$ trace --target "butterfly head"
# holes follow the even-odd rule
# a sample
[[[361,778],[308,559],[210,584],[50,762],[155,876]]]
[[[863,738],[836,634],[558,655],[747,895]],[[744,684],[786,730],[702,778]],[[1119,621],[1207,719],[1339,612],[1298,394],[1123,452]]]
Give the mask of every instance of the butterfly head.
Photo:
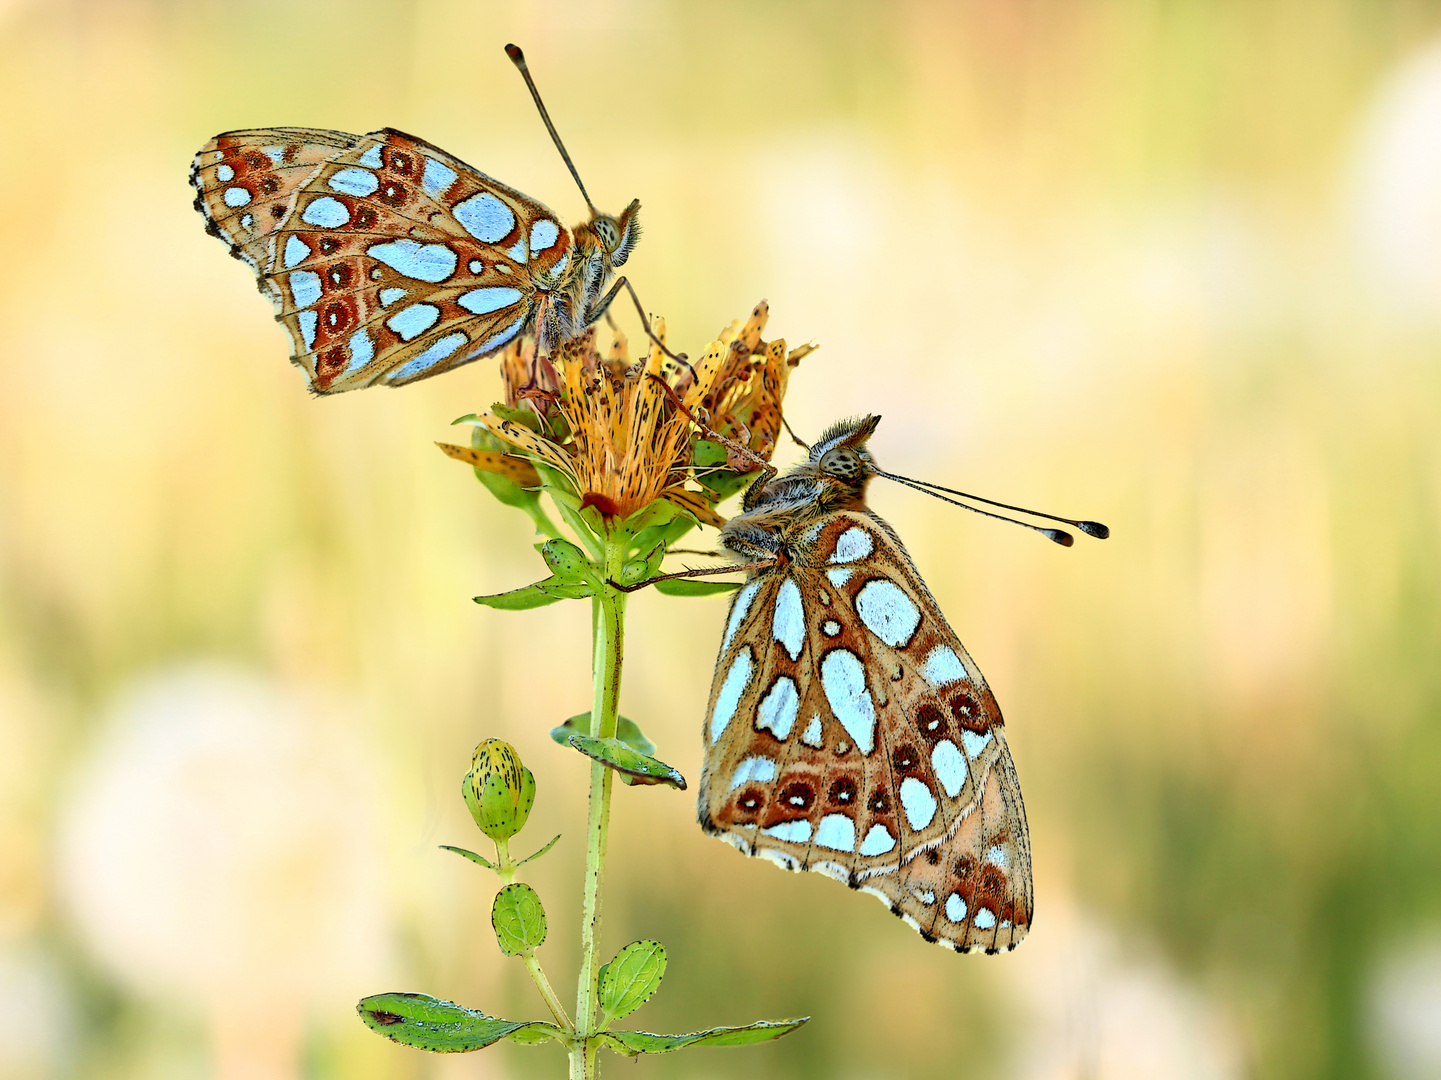
[[[864,417],[847,419],[833,424],[811,448],[807,462],[803,467],[843,484],[858,485],[862,490],[867,480],[875,473],[871,455],[866,446],[880,420],[879,416],[869,415]]]
[[[612,268],[619,267],[625,263],[640,234],[638,221],[639,199],[632,201],[618,218],[597,212],[588,225]]]
[[[771,504],[808,503],[821,512],[863,508],[866,486],[878,470],[866,445],[880,420],[879,416],[869,415],[840,421],[830,426],[810,449],[807,459],[797,464],[780,477],[760,482],[748,492],[744,502],[744,509],[748,511]]]

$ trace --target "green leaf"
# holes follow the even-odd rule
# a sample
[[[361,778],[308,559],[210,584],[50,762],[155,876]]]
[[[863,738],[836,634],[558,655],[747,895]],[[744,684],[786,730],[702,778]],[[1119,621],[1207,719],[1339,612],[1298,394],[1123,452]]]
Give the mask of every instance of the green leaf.
[[[562,538],[552,538],[539,545],[540,553],[556,578],[570,582],[584,580],[594,567],[583,550],[575,544]]]
[[[440,845],[441,849],[450,851],[460,855],[488,869],[495,870],[496,868],[493,864],[483,857],[476,853],[460,847],[449,845]]]
[[[595,587],[589,581],[566,581],[554,575],[533,584],[506,592],[474,597],[474,602],[501,610],[523,610],[545,606],[561,599],[580,599],[592,595]]]
[[[675,518],[661,525],[651,526],[636,534],[633,545],[633,552],[649,552],[658,544],[667,549],[675,543],[690,530],[696,527],[696,521],[686,514],[678,514]]]
[[[667,960],[664,948],[656,941],[646,940],[632,943],[621,950],[612,961],[601,968],[599,975],[599,991],[601,1008],[610,1019],[621,1019],[636,1011],[659,989],[666,967]]]
[[[540,491],[527,488],[511,477],[497,472],[477,467],[473,470],[479,482],[502,504],[519,508],[533,516],[539,509]],[[514,449],[478,423],[471,431],[471,444],[474,449],[497,452],[505,452]]]
[[[617,738],[596,739],[584,734],[573,733],[568,736],[568,744],[590,757],[603,763],[621,773],[624,781],[631,784],[664,784],[685,790],[686,782],[682,774],[672,766],[639,752]]]
[[[503,403],[497,402],[492,405],[492,412],[501,419],[524,425],[537,434],[544,434],[542,422],[535,412],[528,408],[509,406]]]
[[[742,1027],[718,1027],[695,1033],[675,1035],[661,1035],[644,1032],[624,1031],[602,1033],[600,1037],[615,1052],[628,1055],[665,1053],[695,1045],[731,1046],[748,1045],[772,1040],[784,1036],[808,1021],[809,1016],[793,1020],[781,1021],[761,1021]]]
[[[542,590],[537,583],[506,592],[474,597],[474,602],[500,610],[526,610],[546,606],[554,603],[563,598]]]
[[[373,1030],[397,1043],[435,1052],[466,1052],[483,1048],[503,1038],[530,1043],[555,1039],[564,1041],[564,1033],[552,1024],[537,1021],[513,1022],[489,1017],[480,1012],[423,994],[407,993],[386,993],[363,998],[356,1008],[364,1023]]]
[[[616,736],[619,740],[645,756],[653,755],[657,746],[646,737],[635,722],[620,715],[617,719],[617,731]],[[570,717],[561,725],[550,730],[550,737],[557,743],[563,746],[569,746],[569,736],[573,734],[589,735],[591,714],[588,712]]]
[[[514,863],[514,866],[518,867],[539,858],[548,852],[558,841],[561,837],[561,834],[557,834],[557,836],[533,854],[522,859]]]
[[[666,499],[655,499],[619,523],[619,529],[633,536],[649,528],[666,525],[675,517],[680,509]]]
[[[547,933],[546,917],[538,893],[525,883],[513,883],[500,890],[495,899],[492,911],[492,922],[500,948],[507,956],[515,956],[532,950],[543,944]]]
[[[715,581],[706,581],[695,579],[675,578],[657,582],[654,587],[661,594],[675,596],[707,596],[739,589],[745,582]]]
[[[582,599],[593,595],[596,587],[590,581],[567,581],[553,576],[535,584],[536,588],[546,594],[562,599]]]
[[[706,439],[696,439],[693,445],[693,458],[694,466],[698,469],[712,469],[726,465],[728,451],[721,443]]]

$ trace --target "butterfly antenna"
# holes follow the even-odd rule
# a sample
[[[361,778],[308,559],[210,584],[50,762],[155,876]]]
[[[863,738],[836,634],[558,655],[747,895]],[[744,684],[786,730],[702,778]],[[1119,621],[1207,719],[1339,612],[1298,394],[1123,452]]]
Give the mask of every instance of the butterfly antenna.
[[[536,104],[542,119],[553,141],[575,181],[593,216],[598,216],[599,212],[591,200],[567,151],[545,107],[527,66],[522,50],[514,44],[508,44],[504,47],[507,55],[520,72]]]
[[[875,469],[876,474],[932,496],[946,502],[998,520],[1010,522],[1036,531],[1062,546],[1072,546],[1074,539],[1072,535],[1064,530],[1045,527],[981,509],[938,493],[943,492],[1025,514],[1057,521],[1072,525],[1089,535],[1101,539],[1109,537],[1109,528],[1097,522],[1073,520],[1009,505],[976,496]]]
[[[1058,516],[1002,503],[952,489],[925,481],[918,481],[883,473],[888,478],[902,480],[921,487],[933,489],[1001,508],[1074,526],[1086,534],[1099,539],[1107,539],[1110,534],[1109,528],[1100,522],[1069,519]]]

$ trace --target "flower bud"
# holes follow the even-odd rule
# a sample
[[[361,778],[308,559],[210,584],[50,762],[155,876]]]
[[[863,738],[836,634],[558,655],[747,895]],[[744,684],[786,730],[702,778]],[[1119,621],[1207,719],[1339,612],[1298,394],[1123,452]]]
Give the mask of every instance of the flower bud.
[[[535,798],[535,782],[532,772],[524,767],[515,748],[504,741],[492,739],[480,743],[474,754],[471,769],[462,782],[462,794],[476,824],[487,836],[496,841],[507,840],[520,831],[527,819]]]

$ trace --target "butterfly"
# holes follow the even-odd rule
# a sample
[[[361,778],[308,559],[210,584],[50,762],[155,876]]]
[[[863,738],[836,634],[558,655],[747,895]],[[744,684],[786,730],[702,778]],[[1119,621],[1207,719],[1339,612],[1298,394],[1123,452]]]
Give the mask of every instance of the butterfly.
[[[731,603],[702,734],[705,753],[698,805],[700,827],[751,855],[770,859],[789,871],[814,870],[877,896],[926,939],[962,952],[1013,950],[1030,929],[1034,901],[1026,814],[999,707],[983,677],[947,622],[895,532],[865,505],[866,483],[880,472],[866,447],[880,417],[841,421],[825,432],[804,461],[780,477],[760,477],[720,534],[720,545],[749,562],[750,576]]]
[[[615,269],[625,264],[639,236],[637,199],[616,217],[592,209],[591,218],[567,231],[548,208],[419,138],[388,128],[365,135],[306,128],[264,128],[226,132],[211,139],[194,158],[190,179],[205,226],[256,273],[260,290],[272,301],[292,340],[292,358],[316,393],[331,393],[377,384],[400,386],[494,353],[521,335],[534,335],[543,351],[579,335],[605,312],[624,280],[602,294]],[[526,76],[519,49],[506,48]]]

